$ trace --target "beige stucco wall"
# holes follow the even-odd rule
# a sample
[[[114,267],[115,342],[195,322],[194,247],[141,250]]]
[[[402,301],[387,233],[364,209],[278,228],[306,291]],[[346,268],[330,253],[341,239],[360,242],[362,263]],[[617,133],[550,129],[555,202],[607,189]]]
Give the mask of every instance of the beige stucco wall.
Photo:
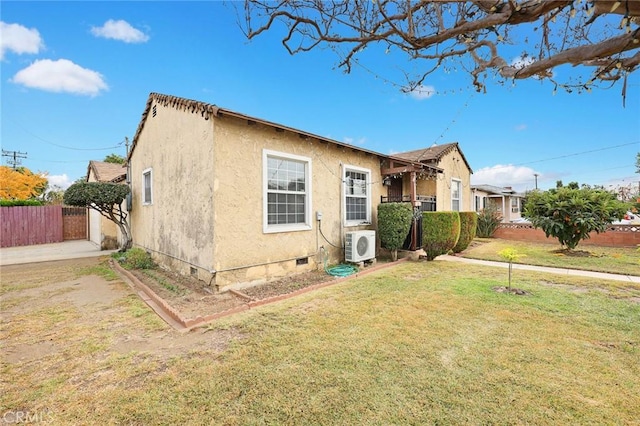
[[[437,166],[444,170],[444,173],[438,174],[437,191],[437,211],[451,211],[451,187],[452,179],[459,179],[461,182],[461,200],[460,211],[473,211],[474,207],[472,203],[472,193],[470,185],[470,178],[471,174],[458,150],[456,148],[443,156]]]
[[[195,273],[201,279],[221,289],[242,287],[293,273],[308,271],[322,266],[322,247],[330,254],[329,264],[345,261],[343,251],[330,245],[343,246],[345,232],[362,229],[375,229],[377,208],[383,188],[380,176],[380,161],[378,157],[309,138],[305,139],[294,133],[224,115],[206,120],[199,114],[156,105],[156,118],[149,115],[139,136],[131,160],[131,167],[134,207],[130,215],[134,244],[151,252],[158,262],[186,274]],[[311,158],[311,213],[310,229],[292,232],[265,233],[263,228],[263,149]],[[371,169],[371,224],[344,228],[342,218],[342,165],[349,165]],[[153,204],[142,204],[142,174],[146,168],[153,168]],[[322,212],[322,231],[329,242],[322,237],[316,217],[317,210]],[[307,258],[307,264],[296,265],[296,259]]]
[[[198,113],[193,113],[154,103],[156,116],[150,111],[136,142],[135,149],[130,159],[130,172],[132,188],[132,209],[130,216],[134,247],[140,247],[150,252],[161,265],[170,267],[182,273],[190,274],[192,266],[200,278],[208,282],[211,278],[207,272],[212,268],[214,251],[213,190],[214,161],[213,142],[213,120],[206,120]],[[143,205],[143,172],[150,168],[152,173],[152,204]]]
[[[383,188],[380,175],[380,162],[378,157],[309,138],[303,139],[297,133],[278,131],[272,127],[260,124],[248,124],[243,120],[224,116],[216,120],[214,148],[217,170],[214,180],[215,220],[217,228],[214,237],[215,254],[214,267],[217,271],[216,283],[220,287],[258,282],[284,275],[321,267],[323,259],[321,247],[330,255],[329,264],[345,261],[343,251],[330,245],[342,246],[344,242],[344,233],[361,229],[375,229],[377,208]],[[265,233],[263,229],[263,155],[265,149],[285,154],[309,158],[311,162],[311,229],[291,232]],[[372,183],[369,187],[371,203],[370,207],[371,225],[343,227],[342,178],[344,165],[369,169]],[[308,257],[308,265],[296,265],[296,259]],[[322,212],[321,224],[316,221],[316,211]],[[321,235],[319,225],[327,240]]]

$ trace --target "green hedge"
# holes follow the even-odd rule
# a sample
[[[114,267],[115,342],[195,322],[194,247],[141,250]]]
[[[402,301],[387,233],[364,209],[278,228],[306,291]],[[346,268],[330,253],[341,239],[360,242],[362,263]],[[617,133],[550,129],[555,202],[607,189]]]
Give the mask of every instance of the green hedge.
[[[460,235],[457,243],[452,250],[455,253],[459,253],[466,249],[472,240],[475,238],[477,226],[478,216],[476,212],[459,212],[460,218]]]
[[[41,201],[37,200],[0,200],[0,206],[4,207],[23,206],[41,206],[45,204]]]
[[[413,209],[409,203],[383,203],[378,206],[378,231],[382,247],[392,250],[396,250],[401,248],[409,232],[411,226],[413,215]]]
[[[442,254],[446,254],[454,248],[458,240],[460,233],[460,216],[458,212],[423,212],[423,222],[422,226],[423,230],[422,248],[423,248],[429,261]]]

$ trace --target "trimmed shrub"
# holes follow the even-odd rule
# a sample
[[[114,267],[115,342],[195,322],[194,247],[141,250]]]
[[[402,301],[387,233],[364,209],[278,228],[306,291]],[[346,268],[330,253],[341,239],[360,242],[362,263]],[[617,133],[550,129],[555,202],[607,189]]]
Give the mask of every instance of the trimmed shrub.
[[[378,232],[382,247],[391,250],[393,261],[397,260],[397,250],[401,248],[410,230],[413,216],[413,209],[409,203],[383,203],[378,206]]]
[[[459,212],[460,218],[460,235],[457,243],[453,249],[452,249],[454,253],[459,253],[466,249],[469,245],[471,241],[475,238],[478,218],[477,212]]]
[[[478,215],[476,232],[476,236],[483,238],[488,238],[492,237],[494,233],[501,221],[501,217],[496,208],[493,204],[490,204],[482,210]]]
[[[423,212],[423,235],[422,246],[429,262],[439,255],[446,254],[456,246],[460,233],[460,216],[458,212],[453,211],[451,212]]]
[[[38,200],[0,200],[0,206],[4,207],[23,206],[41,206],[45,204],[42,201]]]

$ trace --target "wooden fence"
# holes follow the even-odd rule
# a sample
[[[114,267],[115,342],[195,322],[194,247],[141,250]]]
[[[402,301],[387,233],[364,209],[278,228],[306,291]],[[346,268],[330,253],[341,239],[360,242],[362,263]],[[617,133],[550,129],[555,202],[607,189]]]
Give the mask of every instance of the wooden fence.
[[[86,208],[66,207],[59,205],[48,205],[46,206],[26,206],[0,207],[0,247],[11,247],[61,242],[65,240],[82,239],[87,239],[87,229]]]
[[[579,245],[596,245],[618,247],[633,247],[640,246],[640,225],[609,225],[605,232],[599,234],[594,232],[590,233],[590,238],[580,241]],[[503,239],[538,242],[557,242],[557,239],[551,237],[547,238],[542,230],[536,229],[530,224],[502,223],[498,227],[493,235],[494,237]]]

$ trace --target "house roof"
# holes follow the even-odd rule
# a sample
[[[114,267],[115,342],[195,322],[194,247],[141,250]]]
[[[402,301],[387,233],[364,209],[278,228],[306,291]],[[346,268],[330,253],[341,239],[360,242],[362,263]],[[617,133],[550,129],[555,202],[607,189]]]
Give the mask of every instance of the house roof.
[[[500,195],[521,196],[516,191],[509,187],[500,187],[491,185],[483,184],[478,185],[471,185],[471,189],[475,189],[492,194]]]
[[[126,165],[90,160],[87,172],[87,180],[91,171],[92,171],[98,182],[119,182],[125,179],[127,170]]]
[[[439,145],[433,145],[428,148],[424,148],[416,150],[399,153],[394,154],[394,157],[401,158],[406,160],[415,162],[432,163],[438,164],[445,155],[457,149],[466,165],[468,169],[472,172],[472,170],[457,142],[450,143]]]
[[[430,165],[398,157],[395,154],[391,156],[327,138],[311,133],[297,129],[273,122],[250,116],[230,110],[216,106],[216,105],[174,96],[156,93],[150,93],[146,106],[132,142],[132,145],[128,155],[129,160],[137,144],[139,137],[154,101],[164,106],[170,106],[176,109],[182,110],[196,114],[200,114],[205,120],[215,117],[229,116],[244,120],[253,124],[258,123],[283,131],[288,131],[297,134],[301,139],[313,138],[320,141],[330,143],[339,147],[346,148],[382,158],[399,160],[408,163],[416,164],[437,171],[442,171],[433,165]]]

